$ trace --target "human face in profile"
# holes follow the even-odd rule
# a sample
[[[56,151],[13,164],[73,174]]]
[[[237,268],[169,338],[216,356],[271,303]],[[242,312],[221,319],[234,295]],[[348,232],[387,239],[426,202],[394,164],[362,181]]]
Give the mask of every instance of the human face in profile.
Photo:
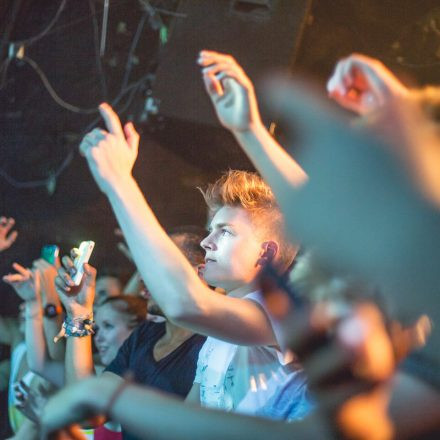
[[[127,339],[133,330],[133,328],[128,327],[128,318],[126,314],[117,311],[108,303],[98,307],[95,315],[95,319],[98,329],[94,339],[103,365],[108,366],[115,357],[118,351],[123,342]]]
[[[204,272],[203,277],[209,285],[222,288],[228,293],[240,288],[253,284],[259,272],[259,267],[257,263],[261,255],[262,249],[262,241],[258,239],[257,232],[248,212],[241,207],[224,206],[216,212],[209,226],[209,235],[200,244],[206,252]]]

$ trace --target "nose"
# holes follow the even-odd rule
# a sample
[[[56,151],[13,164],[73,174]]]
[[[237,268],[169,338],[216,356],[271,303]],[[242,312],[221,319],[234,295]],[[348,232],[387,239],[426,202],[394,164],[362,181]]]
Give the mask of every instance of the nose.
[[[211,232],[210,234],[201,241],[200,245],[205,251],[210,250],[215,250],[215,244],[213,240],[213,233]]]
[[[95,337],[94,337],[96,342],[99,343],[103,342],[104,338],[104,332],[100,329],[98,328],[96,332]]]

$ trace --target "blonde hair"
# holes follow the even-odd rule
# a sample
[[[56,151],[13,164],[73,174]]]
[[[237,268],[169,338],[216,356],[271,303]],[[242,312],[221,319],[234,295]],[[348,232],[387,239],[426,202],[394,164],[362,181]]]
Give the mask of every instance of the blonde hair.
[[[209,185],[205,191],[199,188],[203,195],[209,209],[211,218],[219,209],[225,206],[240,207],[247,211],[253,223],[256,227],[259,237],[265,239],[271,239],[277,242],[279,247],[276,262],[279,266],[281,270],[286,270],[291,264],[297,252],[297,247],[292,244],[286,237],[285,232],[284,219],[273,193],[270,188],[257,173],[239,170],[229,170],[222,175],[217,181]]]

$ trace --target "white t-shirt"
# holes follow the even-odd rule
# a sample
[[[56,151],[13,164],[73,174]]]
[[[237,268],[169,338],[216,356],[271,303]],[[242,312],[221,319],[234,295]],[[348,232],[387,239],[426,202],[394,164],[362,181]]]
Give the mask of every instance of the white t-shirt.
[[[273,418],[290,420],[302,418],[307,414],[311,406],[306,393],[306,383],[304,375],[301,369],[286,360],[284,355],[275,347],[263,346],[249,346],[235,345],[212,337],[208,337],[199,354],[196,374],[194,382],[200,384],[200,401],[202,406],[243,413],[251,415],[258,415]],[[265,311],[265,305],[260,292],[252,292],[243,298],[253,300],[260,304]]]

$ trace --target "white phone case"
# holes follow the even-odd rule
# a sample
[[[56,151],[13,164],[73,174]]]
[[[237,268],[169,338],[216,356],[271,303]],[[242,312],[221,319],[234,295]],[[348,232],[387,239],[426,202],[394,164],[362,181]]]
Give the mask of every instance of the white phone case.
[[[75,268],[76,272],[72,279],[75,285],[78,286],[81,282],[84,272],[83,265],[88,262],[93,250],[95,243],[92,241],[82,241],[79,247],[79,255],[75,258],[74,263]]]

